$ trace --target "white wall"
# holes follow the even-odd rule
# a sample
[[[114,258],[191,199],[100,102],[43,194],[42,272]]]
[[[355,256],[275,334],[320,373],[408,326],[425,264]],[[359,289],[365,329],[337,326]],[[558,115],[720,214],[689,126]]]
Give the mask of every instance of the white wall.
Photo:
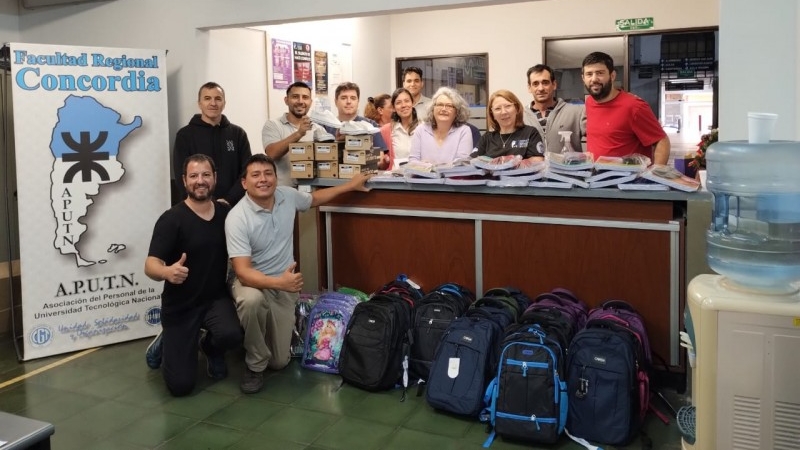
[[[668,2],[617,0],[553,0],[510,5],[502,5],[454,10],[393,15],[391,23],[391,58],[400,57],[485,52],[489,53],[489,92],[501,89],[510,89],[524,102],[532,98],[527,91],[525,73],[530,66],[543,62],[542,37],[572,36],[593,34],[614,33],[616,19],[643,17],[654,17],[654,30],[714,26],[718,24],[718,0],[672,0]],[[423,39],[408,39],[409,29],[417,36]]]
[[[720,15],[720,140],[747,139],[747,111],[779,113],[773,138],[795,140],[800,138],[800,62],[800,32],[800,7],[797,0],[766,0],[758,2],[747,0],[725,0]]]
[[[261,148],[261,128],[267,113],[267,73],[265,57],[265,32],[239,28],[214,30],[208,33],[208,56],[205,69],[206,78],[195,85],[195,91],[206,81],[216,81],[226,90],[226,108],[224,113],[229,120],[243,128],[247,133],[253,153],[259,152]],[[192,114],[183,117],[183,121],[173,125],[179,127],[187,124]],[[193,114],[200,110],[196,105]]]
[[[18,15],[19,11],[17,0],[0,0],[0,44],[2,44],[19,41],[19,19]]]

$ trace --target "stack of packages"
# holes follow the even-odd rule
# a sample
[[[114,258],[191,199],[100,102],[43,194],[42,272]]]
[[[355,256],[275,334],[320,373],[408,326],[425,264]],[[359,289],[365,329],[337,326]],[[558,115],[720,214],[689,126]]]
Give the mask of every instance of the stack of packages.
[[[539,180],[530,182],[529,186],[570,189],[573,186],[588,188],[589,184],[585,179],[592,176],[593,160],[593,154],[586,152],[576,152],[554,153],[547,152],[546,157],[547,167],[543,175],[544,180],[540,181]]]
[[[344,135],[344,148],[341,153],[338,168],[338,178],[352,178],[356,173],[374,171],[378,170],[378,164],[381,158],[382,149],[373,147],[373,135],[381,130],[373,126],[369,123],[364,121],[344,121],[339,129],[339,133]]]
[[[598,157],[594,164],[595,174],[586,179],[590,188],[598,188],[614,186],[635,182],[639,175],[646,170],[650,163],[650,159],[646,156],[638,154],[633,154],[622,157],[604,156]]]
[[[693,178],[688,177],[680,172],[672,166],[660,165],[654,165],[641,174],[641,179],[656,183],[656,186],[663,186],[687,192],[694,192],[700,189],[701,183]]]
[[[405,182],[419,184],[444,184],[445,179],[439,173],[434,170],[434,165],[430,163],[419,161],[411,161],[402,166],[402,170]]]
[[[340,151],[343,147],[343,143],[333,142],[318,142],[314,144],[314,156],[316,167],[316,176],[323,178],[338,178],[339,176],[338,163]]]
[[[491,171],[492,175],[496,178],[487,182],[488,186],[511,187],[518,187],[527,186],[530,181],[540,179],[545,166],[544,161],[535,157],[523,159],[518,155],[512,156],[508,155],[495,158],[491,158],[484,156],[473,159],[473,164]]]
[[[335,142],[318,142],[313,144],[313,161],[314,169],[303,178],[311,178],[315,176],[323,178],[338,178],[338,166],[339,154],[342,144]],[[338,129],[343,125],[334,114],[329,111],[324,109],[315,109],[309,112],[309,118],[314,122],[320,125]],[[292,178],[298,178],[295,174],[300,174],[301,167],[292,163]],[[292,146],[309,145],[308,143],[299,143],[295,144],[290,144],[289,149],[290,161],[296,161],[292,157],[293,153]]]
[[[307,179],[314,178],[316,174],[314,162],[315,158],[314,146],[314,142],[296,142],[288,145],[288,154],[291,167],[290,177],[296,179]]]
[[[434,171],[440,174],[445,179],[444,184],[453,185],[486,185],[488,180],[486,170],[472,165],[470,158],[456,159],[452,164],[442,164],[434,167]]]

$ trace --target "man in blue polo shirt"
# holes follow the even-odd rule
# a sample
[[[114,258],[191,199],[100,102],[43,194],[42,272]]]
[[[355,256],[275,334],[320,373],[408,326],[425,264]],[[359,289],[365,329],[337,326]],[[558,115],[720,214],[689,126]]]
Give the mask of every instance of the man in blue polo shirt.
[[[298,293],[303,289],[303,275],[295,271],[296,263],[293,259],[293,234],[295,213],[327,203],[344,192],[369,190],[365,185],[370,176],[359,173],[348,182],[334,187],[315,190],[311,195],[286,186],[279,186],[276,165],[271,158],[263,154],[255,154],[246,163],[242,181],[246,194],[229,213],[225,223],[226,238],[229,257],[236,276],[231,287],[239,318],[244,330],[245,370],[240,388],[243,393],[257,393],[263,388],[263,372],[268,368],[275,370],[283,369],[290,361],[290,348]]]

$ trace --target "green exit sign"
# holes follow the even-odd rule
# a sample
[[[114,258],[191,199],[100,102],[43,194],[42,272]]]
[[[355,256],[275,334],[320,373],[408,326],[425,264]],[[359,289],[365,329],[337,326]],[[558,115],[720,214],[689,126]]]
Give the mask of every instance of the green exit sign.
[[[616,31],[626,31],[641,30],[652,29],[654,25],[654,21],[653,17],[646,17],[642,18],[617,19],[615,23],[616,27]]]

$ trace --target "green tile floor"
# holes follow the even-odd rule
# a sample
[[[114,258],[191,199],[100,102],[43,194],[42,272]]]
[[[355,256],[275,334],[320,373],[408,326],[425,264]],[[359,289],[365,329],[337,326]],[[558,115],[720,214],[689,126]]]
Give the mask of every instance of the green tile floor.
[[[10,339],[0,342],[0,410],[52,423],[56,430],[51,442],[55,450],[88,449],[282,449],[410,449],[481,449],[486,435],[484,426],[474,420],[455,417],[437,412],[413,392],[405,402],[400,402],[401,391],[369,393],[347,385],[340,387],[340,377],[304,370],[294,361],[284,371],[267,373],[264,391],[253,395],[240,394],[238,385],[243,365],[243,353],[228,354],[230,376],[224,380],[214,383],[201,373],[195,393],[185,398],[171,398],[164,387],[160,371],[147,369],[143,355],[150,340],[144,339],[105,347],[50,368],[71,355],[64,355],[18,364]],[[676,450],[681,448],[680,435],[674,420],[666,426],[651,414],[644,428],[655,450]],[[491,449],[582,449],[578,445],[564,438],[556,445],[536,447],[496,440]],[[673,393],[669,396],[676,408],[686,403],[686,398]],[[9,381],[44,368],[48,368],[16,382]],[[642,449],[639,439],[626,448]],[[202,359],[201,370],[206,370]]]

